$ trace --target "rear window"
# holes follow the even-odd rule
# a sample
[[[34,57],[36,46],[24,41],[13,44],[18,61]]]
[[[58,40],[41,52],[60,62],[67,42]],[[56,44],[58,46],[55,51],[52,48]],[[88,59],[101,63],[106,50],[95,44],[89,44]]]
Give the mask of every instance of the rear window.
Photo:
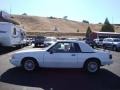
[[[79,43],[81,52],[94,52],[94,49],[92,47],[85,43]]]

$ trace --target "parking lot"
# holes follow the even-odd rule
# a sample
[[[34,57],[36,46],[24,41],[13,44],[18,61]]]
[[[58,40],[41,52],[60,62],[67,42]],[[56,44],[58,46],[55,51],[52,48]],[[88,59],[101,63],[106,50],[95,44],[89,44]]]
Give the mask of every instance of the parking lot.
[[[17,51],[21,49],[15,50],[17,49],[10,49],[9,51],[7,50],[0,52],[0,90],[89,90],[120,90],[120,52],[111,51],[105,50],[107,51],[111,53],[112,53],[114,63],[109,66],[105,66],[101,68],[100,72],[97,73],[93,75],[94,74],[89,74],[85,72],[81,69],[40,69],[34,72],[26,72],[19,68],[14,67],[10,62],[9,64],[9,59],[12,53],[16,52]],[[34,47],[32,46],[28,46],[26,47],[22,49],[29,49]]]

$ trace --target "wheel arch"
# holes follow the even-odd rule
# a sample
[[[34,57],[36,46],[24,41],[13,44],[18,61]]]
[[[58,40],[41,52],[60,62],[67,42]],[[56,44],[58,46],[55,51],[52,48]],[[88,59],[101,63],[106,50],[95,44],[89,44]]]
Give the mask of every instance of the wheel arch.
[[[84,63],[83,68],[85,68],[86,63],[90,61],[97,61],[101,67],[101,63],[100,59],[93,57],[92,58],[88,58]]]
[[[36,64],[38,67],[39,65],[37,59],[33,57],[24,57],[21,62],[21,66],[22,66],[25,60],[29,59],[33,60]]]

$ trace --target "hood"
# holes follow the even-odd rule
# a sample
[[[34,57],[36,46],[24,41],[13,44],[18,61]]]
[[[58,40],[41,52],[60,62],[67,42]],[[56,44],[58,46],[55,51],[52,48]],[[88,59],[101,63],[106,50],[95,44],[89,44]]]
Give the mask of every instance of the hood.
[[[46,49],[36,48],[34,49],[21,50],[14,53],[17,53],[15,54],[22,53],[32,53],[39,52],[46,51]]]

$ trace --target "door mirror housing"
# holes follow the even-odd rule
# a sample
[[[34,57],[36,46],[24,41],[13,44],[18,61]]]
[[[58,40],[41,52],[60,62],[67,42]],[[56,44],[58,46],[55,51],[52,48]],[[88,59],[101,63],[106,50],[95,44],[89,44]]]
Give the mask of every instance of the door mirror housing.
[[[51,54],[55,53],[51,50],[51,51],[48,52]]]
[[[55,52],[51,49],[47,51],[51,54],[52,54]]]

